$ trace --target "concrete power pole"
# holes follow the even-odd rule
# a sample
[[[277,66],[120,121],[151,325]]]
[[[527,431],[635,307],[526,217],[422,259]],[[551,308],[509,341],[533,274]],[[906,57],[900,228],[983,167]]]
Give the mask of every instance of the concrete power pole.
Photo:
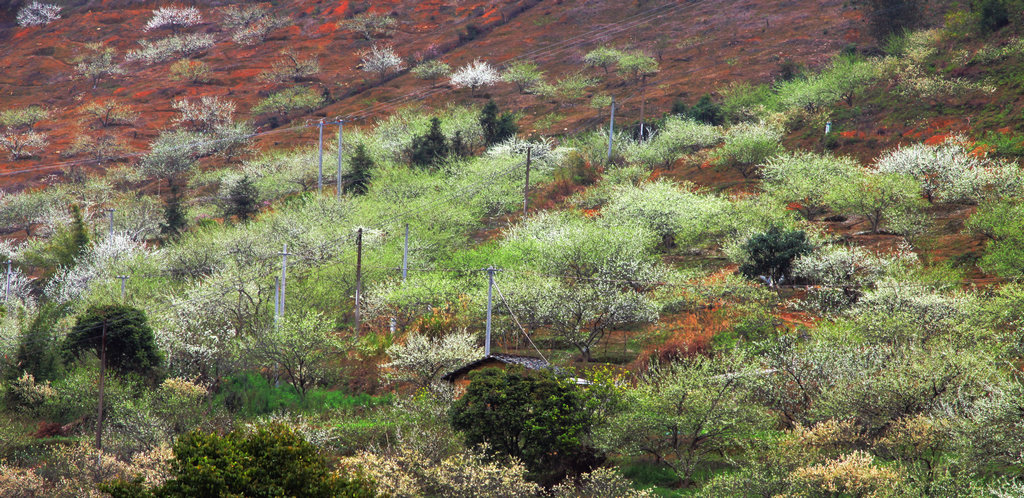
[[[109,220],[109,226],[108,235],[111,239],[113,237],[114,229],[114,216],[115,208],[107,208],[106,210],[108,214]]]
[[[125,301],[126,297],[126,280],[130,277],[127,275],[118,275],[114,278],[121,279],[121,299],[122,305]]]
[[[357,245],[356,279],[354,317],[355,333],[359,335],[361,322],[360,324],[361,315],[360,311],[361,303],[361,290],[362,276],[361,271],[362,249],[362,241],[363,229],[359,228],[357,232],[357,237],[356,241]]]
[[[615,109],[616,107],[614,97],[612,97],[610,115],[609,136],[608,145],[607,160],[610,164],[612,154],[613,144],[614,122]]]
[[[287,246],[286,242],[283,246],[283,251],[278,255],[282,256],[282,271],[280,279],[280,286],[278,307],[280,316],[283,316],[285,309],[286,286],[287,264],[287,258],[290,254],[287,250]]]
[[[323,133],[324,121],[321,119],[317,126],[318,126],[319,131],[318,150],[319,154],[318,173],[318,193],[322,193],[323,185]]]
[[[492,322],[492,294],[494,283],[494,273],[500,271],[492,266],[490,266],[484,270],[488,273],[488,289],[487,302],[486,323],[485,346],[485,357],[490,357]]]
[[[339,126],[338,137],[337,166],[337,175],[336,194],[336,198],[340,200],[342,193],[342,168],[343,146],[343,132],[344,120],[340,118],[337,122]]]
[[[529,181],[530,170],[531,164],[531,160],[532,146],[527,146],[527,154],[525,174],[524,190],[523,209],[523,213],[524,219],[527,215],[528,207]]]

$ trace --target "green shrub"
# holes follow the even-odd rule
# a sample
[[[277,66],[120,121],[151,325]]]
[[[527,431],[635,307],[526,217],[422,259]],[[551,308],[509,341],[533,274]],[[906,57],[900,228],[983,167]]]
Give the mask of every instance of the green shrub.
[[[93,351],[100,356],[103,339],[103,329],[106,328],[106,357],[108,365],[115,370],[145,374],[162,364],[162,358],[156,344],[152,328],[148,325],[145,313],[138,309],[123,305],[91,306],[87,311],[78,317],[72,330],[67,336],[65,346],[70,357],[77,357],[85,350]]]
[[[1010,24],[1010,13],[1005,0],[981,0],[976,2],[972,6],[972,11],[976,12],[978,19],[978,29],[982,34],[986,34],[994,32],[1001,28]]]
[[[769,285],[777,284],[785,277],[789,276],[791,267],[794,260],[801,255],[811,252],[813,248],[807,240],[806,233],[799,230],[783,231],[777,227],[771,227],[768,231],[751,237],[744,245],[743,249],[747,256],[747,260],[742,263],[739,270],[744,276],[753,279],[764,278],[768,280]]]
[[[214,399],[216,403],[222,404],[235,413],[249,417],[282,412],[314,412],[326,410],[340,410],[345,411],[357,408],[389,404],[393,400],[390,395],[375,397],[365,393],[356,394],[320,389],[309,390],[304,399],[292,386],[287,384],[275,387],[263,376],[253,373],[240,373],[231,377],[224,382]]]
[[[253,114],[275,113],[283,116],[293,111],[317,109],[323,105],[325,99],[321,93],[313,88],[298,86],[276,92],[258,102],[252,109]]]
[[[485,145],[489,146],[506,140],[514,136],[518,130],[515,113],[507,112],[499,114],[499,110],[497,105],[493,100],[489,100],[482,110],[480,116],[479,121],[484,134]]]
[[[756,170],[756,166],[784,150],[781,144],[782,131],[777,128],[767,124],[741,123],[730,128],[725,134],[724,144],[715,154],[715,162],[719,165],[728,166],[738,171],[745,178],[749,178]]]

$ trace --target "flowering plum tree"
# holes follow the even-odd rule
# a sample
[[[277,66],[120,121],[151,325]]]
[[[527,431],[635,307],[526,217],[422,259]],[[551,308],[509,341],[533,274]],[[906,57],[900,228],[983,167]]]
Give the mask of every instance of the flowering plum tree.
[[[470,88],[473,96],[475,96],[478,89],[484,86],[489,86],[494,84],[500,80],[499,73],[487,62],[478,59],[460,68],[453,73],[450,81],[455,87],[462,88]]]

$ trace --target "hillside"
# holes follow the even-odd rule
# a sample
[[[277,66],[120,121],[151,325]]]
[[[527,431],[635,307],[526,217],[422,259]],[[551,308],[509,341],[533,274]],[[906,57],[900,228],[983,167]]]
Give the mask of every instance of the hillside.
[[[434,56],[456,67],[479,58],[501,65],[516,60],[533,60],[553,80],[581,71],[583,54],[603,42],[655,51],[665,69],[647,84],[649,115],[666,112],[676,98],[690,103],[734,80],[770,81],[783,59],[815,68],[847,44],[864,42],[862,15],[842,2],[713,1],[628,5],[615,2],[493,2],[477,4],[434,2],[279,2],[269,8],[270,13],[292,23],[270,32],[265,41],[249,47],[232,41],[230,30],[222,26],[218,8],[201,8],[204,22],[187,31],[213,35],[214,45],[191,57],[210,67],[210,82],[199,84],[172,80],[169,68],[173,60],[151,64],[140,62],[125,64],[126,75],[102,79],[94,90],[86,80],[74,78],[76,58],[87,52],[86,44],[100,42],[115,49],[118,57],[138,47],[138,42],[167,36],[168,30],[144,31],[152,6],[133,3],[120,8],[68,8],[63,18],[43,27],[18,28],[10,11],[0,37],[4,47],[0,85],[5,109],[39,104],[51,110],[51,116],[36,127],[51,136],[50,145],[35,157],[15,161],[3,160],[4,184],[14,188],[69,169],[54,163],[78,161],[93,168],[119,160],[90,161],[82,156],[63,156],[78,135],[108,134],[125,142],[127,153],[143,152],[159,130],[170,127],[175,99],[220,95],[236,103],[238,118],[254,121],[259,132],[267,132],[326,116],[354,116],[363,127],[406,106],[481,102],[441,81],[434,86],[404,71],[380,83],[374,75],[358,70],[359,52],[376,43],[392,44],[402,58]],[[639,120],[639,88],[612,77],[570,101],[554,102],[541,97],[520,95],[512,84],[501,84],[486,91],[501,104],[523,114],[522,127],[530,132],[547,134],[595,127],[605,120],[605,112],[588,107],[591,94],[604,93],[618,98],[620,120]],[[329,104],[310,113],[292,112],[283,120],[252,114],[252,106],[282,85],[258,80],[287,49],[301,59],[316,58],[321,69],[305,82],[326,94]],[[80,120],[83,106],[112,99],[132,107],[140,117],[132,125],[97,131]],[[399,21],[393,34],[371,41],[337,23],[366,11],[389,14]],[[287,130],[260,139],[269,146],[314,139],[310,130]],[[471,27],[480,32],[471,39],[465,34]]]
[[[300,2],[170,5],[124,0],[86,0],[58,4],[0,2],[0,150],[0,263],[6,262],[0,305],[0,496],[679,497],[1024,497],[1024,76],[1024,0],[686,1]]]

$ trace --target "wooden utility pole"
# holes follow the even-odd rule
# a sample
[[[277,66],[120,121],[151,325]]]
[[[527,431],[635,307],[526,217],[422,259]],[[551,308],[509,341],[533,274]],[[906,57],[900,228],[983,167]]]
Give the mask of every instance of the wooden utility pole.
[[[530,185],[529,180],[531,161],[532,146],[527,146],[527,154],[525,176],[524,190],[523,211],[523,216],[526,217],[528,209],[528,197]]]
[[[106,346],[107,319],[105,317],[102,327],[101,342],[99,381],[98,406],[96,437],[96,447],[98,451],[102,450],[103,411],[104,396],[105,388]]]
[[[361,277],[362,241],[363,229],[359,228],[357,232],[357,237],[356,241],[357,245],[356,278],[355,302],[354,313],[355,331],[357,335],[360,333],[360,318],[361,295]]]

